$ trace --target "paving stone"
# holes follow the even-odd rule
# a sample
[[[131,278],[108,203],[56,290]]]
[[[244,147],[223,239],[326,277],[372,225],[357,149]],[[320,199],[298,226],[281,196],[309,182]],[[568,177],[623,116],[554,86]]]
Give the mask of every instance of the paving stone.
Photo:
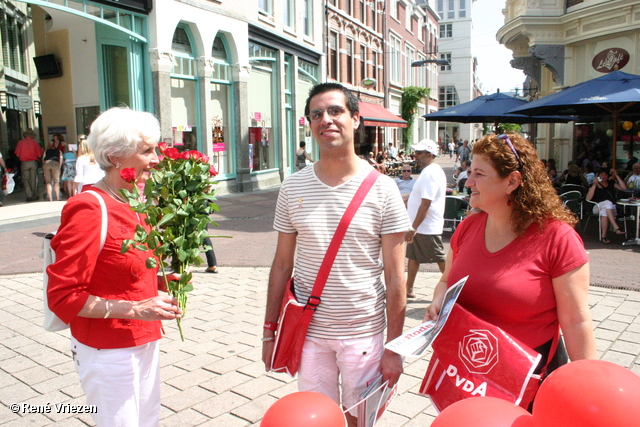
[[[226,413],[233,413],[234,409],[246,404],[251,401],[250,400],[230,391],[226,391],[217,395],[211,394],[209,398],[192,406],[193,409],[211,418],[215,418]],[[275,402],[275,399],[271,398],[271,403]],[[268,409],[268,405],[264,410]]]
[[[263,395],[247,404],[243,405],[232,410],[231,413],[235,415],[252,423],[258,422],[269,408],[276,400],[272,397],[267,395]]]
[[[403,415],[387,410],[382,416],[376,423],[376,427],[396,427],[401,426],[405,424],[411,419]]]
[[[175,412],[194,407],[195,405],[212,397],[213,393],[198,386],[195,386],[179,392],[172,395],[168,398],[162,400],[162,404]]]
[[[283,383],[273,378],[263,376],[234,387],[230,390],[249,399],[253,400],[262,395],[267,394],[280,387]]]
[[[430,403],[430,401],[427,397],[421,396],[415,393],[404,393],[397,396],[388,408],[388,410],[402,415],[410,419],[412,418],[424,410]]]
[[[297,380],[293,380],[270,392],[269,395],[278,399],[279,399],[289,394],[294,393],[299,391],[298,388]]]
[[[164,382],[176,388],[181,390],[185,390],[196,385],[200,385],[208,381],[212,378],[218,376],[218,375],[212,372],[206,370],[200,367],[190,372],[179,375],[174,377],[170,379],[164,380]]]
[[[612,350],[636,356],[640,354],[640,342],[636,342],[634,343],[626,341],[618,340],[612,344],[611,349]]]
[[[637,357],[636,355],[632,355],[624,353],[618,351],[614,351],[610,350],[605,353],[601,358],[601,360],[605,360],[610,362],[615,363],[626,368],[630,368],[633,364]]]
[[[186,410],[176,413],[161,420],[159,424],[161,426],[169,427],[182,426],[197,426],[201,425],[211,419],[210,418],[194,410],[190,409],[186,409]]]
[[[73,385],[77,384],[79,380],[77,374],[74,372],[63,375],[57,375],[47,380],[37,383],[31,387],[39,393],[45,394],[51,392],[60,390]]]
[[[203,366],[209,365],[216,362],[220,358],[208,353],[204,353],[196,356],[186,355],[183,359],[175,361],[172,365],[188,371],[198,370]]]
[[[220,416],[200,425],[199,427],[218,427],[222,426],[227,427],[243,427],[251,425],[248,421],[238,417],[232,414],[227,413]]]
[[[610,320],[606,320],[602,322],[601,322],[598,328],[603,329],[619,332],[624,331],[628,325],[628,323],[626,323],[615,321]]]
[[[221,375],[217,375],[212,377],[206,381],[199,383],[201,387],[214,393],[219,394],[232,389],[234,387],[251,381],[255,378],[236,371],[232,371]]]

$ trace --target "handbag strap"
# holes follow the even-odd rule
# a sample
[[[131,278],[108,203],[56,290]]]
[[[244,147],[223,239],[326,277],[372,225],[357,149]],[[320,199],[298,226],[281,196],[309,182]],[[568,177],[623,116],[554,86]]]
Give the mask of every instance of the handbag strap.
[[[100,205],[101,209],[101,223],[100,246],[100,251],[102,251],[106,240],[108,220],[107,211],[106,205],[103,198],[96,192],[92,190],[88,190],[84,193],[89,193],[96,197]]]
[[[321,301],[320,297],[322,293],[338,251],[344,237],[352,219],[362,203],[364,199],[375,182],[381,174],[378,170],[373,169],[362,182],[342,217],[334,234],[319,270],[310,296],[305,306],[305,310],[310,309],[315,311]]]
[[[549,366],[554,358],[559,345],[560,335],[560,329],[559,327],[556,334],[555,334],[550,347],[546,362],[542,369],[540,373],[541,378],[544,378],[547,374],[547,370]]]

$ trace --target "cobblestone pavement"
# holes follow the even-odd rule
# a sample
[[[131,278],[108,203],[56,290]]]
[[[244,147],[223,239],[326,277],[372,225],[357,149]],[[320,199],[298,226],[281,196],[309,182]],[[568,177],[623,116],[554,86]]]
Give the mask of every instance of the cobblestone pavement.
[[[283,374],[266,374],[262,365],[260,340],[268,273],[268,268],[228,267],[215,276],[196,272],[194,279],[195,289],[190,296],[188,313],[183,323],[186,341],[181,342],[174,322],[165,322],[166,335],[161,342],[161,365],[162,397],[161,426],[258,426],[263,413],[279,398],[296,390],[296,381]],[[93,425],[89,414],[56,413],[55,404],[85,405],[84,399],[70,355],[68,331],[53,333],[42,330],[42,283],[40,274],[0,275],[0,284],[5,296],[0,304],[0,425],[4,426]],[[594,319],[599,358],[622,365],[640,374],[640,292],[601,288],[592,288],[589,299]],[[430,425],[436,414],[428,399],[417,393],[429,359],[428,354],[421,359],[407,360],[400,382],[400,393],[377,426],[384,427],[424,427]],[[419,272],[416,288],[418,298],[409,302],[406,323],[406,329],[419,324],[439,275],[435,273]],[[51,413],[12,413],[10,404],[50,405]]]

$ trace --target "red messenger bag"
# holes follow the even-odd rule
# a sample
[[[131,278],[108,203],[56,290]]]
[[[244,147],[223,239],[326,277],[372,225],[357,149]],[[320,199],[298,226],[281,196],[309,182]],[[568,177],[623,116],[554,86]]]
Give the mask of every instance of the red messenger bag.
[[[275,339],[271,370],[275,372],[285,372],[294,377],[298,370],[303,347],[310,321],[315,311],[321,302],[320,298],[340,246],[351,221],[368,192],[380,175],[378,171],[374,169],[367,176],[358,189],[342,217],[323,260],[314,284],[311,295],[305,303],[299,303],[295,295],[293,277],[287,283],[281,307]]]
[[[432,344],[433,354],[419,392],[429,396],[437,410],[441,411],[456,401],[471,397],[484,396],[501,398],[527,409],[533,400],[545,372],[557,348],[559,337],[559,332],[552,342],[550,353],[541,374],[533,374],[542,356],[528,346],[496,326],[477,317],[456,303],[444,328]]]

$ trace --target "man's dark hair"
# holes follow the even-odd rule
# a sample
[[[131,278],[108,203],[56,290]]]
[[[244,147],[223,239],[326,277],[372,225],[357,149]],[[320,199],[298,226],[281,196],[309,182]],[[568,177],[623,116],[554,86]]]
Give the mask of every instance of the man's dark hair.
[[[308,118],[310,111],[310,101],[314,96],[331,91],[341,91],[345,96],[346,106],[353,118],[354,112],[359,112],[359,107],[358,100],[352,92],[339,83],[328,82],[316,85],[310,90],[306,102],[304,114]]]

